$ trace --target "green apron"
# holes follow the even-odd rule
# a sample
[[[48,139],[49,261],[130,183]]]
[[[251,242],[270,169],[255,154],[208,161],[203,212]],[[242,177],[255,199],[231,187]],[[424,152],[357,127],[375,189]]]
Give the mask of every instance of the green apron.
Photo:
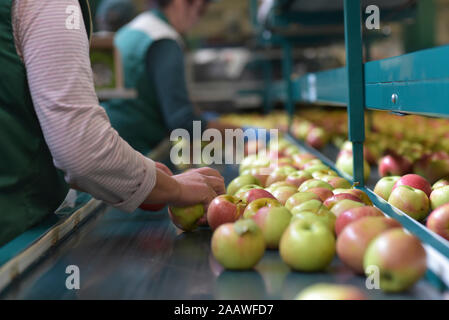
[[[12,0],[0,0],[0,66],[0,139],[0,246],[4,244],[40,221],[46,216],[53,213],[63,201],[69,189],[61,172],[54,167],[53,160],[45,140],[35,112],[28,84],[25,67],[16,51],[11,20],[12,12]],[[88,32],[91,30],[89,7],[87,0],[79,0]]]
[[[165,39],[175,40],[182,46],[181,36],[169,24],[167,20],[159,10],[154,11],[142,13],[127,25],[118,31],[115,37],[115,44],[120,53],[124,70],[125,87],[136,90],[138,94],[137,99],[115,99],[102,103],[108,114],[112,125],[125,140],[135,149],[146,155],[168,135],[168,130],[165,125],[156,94],[146,71],[146,58],[149,48],[155,41]]]

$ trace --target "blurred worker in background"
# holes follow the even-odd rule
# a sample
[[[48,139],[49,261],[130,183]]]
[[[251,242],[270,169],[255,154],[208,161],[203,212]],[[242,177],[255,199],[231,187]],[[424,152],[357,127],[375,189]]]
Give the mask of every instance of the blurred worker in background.
[[[96,30],[100,31],[104,31],[115,32],[123,26],[132,20],[137,14],[137,10],[135,6],[131,0],[103,0],[101,1],[96,1],[97,3],[95,16],[95,24]]]
[[[163,164],[157,163],[131,148],[111,126],[104,109],[100,107],[95,91],[89,57],[90,14],[88,0],[51,0],[39,1],[17,0],[0,0],[0,113],[0,233],[0,246],[53,213],[63,201],[70,187],[86,192],[123,211],[132,212],[143,204],[162,203],[184,206],[201,203],[208,204],[217,194],[224,193],[224,180],[216,170],[204,168],[173,176]]]
[[[106,109],[114,128],[137,150],[147,153],[166,137],[173,129],[183,128],[191,132],[194,119],[202,122],[202,129],[213,128],[223,131],[226,126],[215,122],[206,122],[202,116],[196,114],[188,93],[185,77],[185,71],[182,36],[193,27],[206,10],[209,0],[154,0],[157,4],[157,9],[142,13],[117,32],[114,43],[120,52],[124,69],[125,87],[138,90],[138,97],[133,100],[124,100],[118,99],[102,104]]]

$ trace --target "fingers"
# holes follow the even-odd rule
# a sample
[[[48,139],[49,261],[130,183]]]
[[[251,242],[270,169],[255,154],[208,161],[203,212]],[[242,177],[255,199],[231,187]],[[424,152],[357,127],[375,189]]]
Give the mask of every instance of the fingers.
[[[208,176],[214,176],[220,178],[224,180],[224,179],[220,173],[216,170],[208,167],[205,167],[197,169],[195,171],[201,174]]]
[[[214,190],[216,194],[220,195],[225,193],[226,192],[225,187],[224,180],[214,176],[206,176],[206,181],[209,186]]]

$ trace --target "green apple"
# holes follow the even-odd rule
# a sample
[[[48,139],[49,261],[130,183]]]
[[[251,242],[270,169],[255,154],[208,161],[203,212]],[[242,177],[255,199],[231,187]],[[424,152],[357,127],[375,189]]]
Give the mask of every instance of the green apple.
[[[328,189],[332,191],[334,188],[329,184],[321,180],[316,179],[312,179],[304,182],[299,188],[299,192],[305,192],[313,188],[324,188]]]
[[[317,221],[312,222],[301,220],[296,220],[291,223],[285,231],[281,239],[279,249],[282,260],[294,270],[310,272],[315,271],[321,271],[328,267],[332,261],[335,254],[335,239],[333,234],[324,223]]]
[[[361,207],[365,206],[365,204],[360,202],[358,202],[351,200],[347,199],[343,199],[332,206],[331,212],[335,214],[337,218],[343,212],[353,208]]]
[[[331,232],[334,232],[336,219],[335,215],[329,211],[323,210],[322,211],[318,211],[317,213],[307,211],[303,211],[292,213],[293,214],[292,221],[297,220],[303,220],[311,222],[317,221],[321,222],[327,226]]]
[[[227,194],[231,195],[235,195],[238,190],[245,186],[250,185],[259,185],[260,187],[260,182],[254,177],[250,175],[243,175],[238,177],[231,181],[227,188]]]
[[[430,199],[431,207],[433,210],[440,206],[444,204],[449,203],[449,186],[444,186],[433,190],[430,196]]]
[[[169,207],[169,214],[172,221],[177,227],[185,231],[192,231],[196,229],[199,225],[199,221],[205,214],[205,207],[201,204],[187,207]]]
[[[268,177],[266,181],[266,186],[269,186],[277,182],[285,181],[289,175],[297,171],[297,170],[292,167],[288,166],[281,166],[283,167],[278,167],[274,169]]]
[[[363,191],[359,189],[353,188],[349,189],[334,189],[333,192],[336,195],[342,193],[348,193],[354,195],[364,202],[366,205],[370,206],[374,205],[373,204],[371,200],[367,194]]]
[[[260,198],[256,200],[255,200],[248,204],[242,216],[246,219],[250,218],[256,214],[258,210],[264,207],[282,207],[282,205],[278,200],[270,198]]]
[[[342,285],[322,283],[319,283],[308,287],[299,293],[295,299],[298,300],[367,300],[366,295],[358,288],[354,286],[346,285]]]
[[[427,267],[426,252],[419,239],[413,235],[406,233],[403,229],[397,228],[385,232],[376,237],[369,245],[364,256],[364,267],[366,275],[369,276],[377,268],[379,272],[380,284],[380,288],[387,292],[398,292],[403,291],[409,288],[414,284],[425,274]]]
[[[264,237],[262,231],[252,219],[240,220],[234,223],[227,223],[220,226],[214,231],[211,242],[212,252],[215,258],[224,268],[234,270],[244,270],[253,268],[260,260],[263,256],[266,249]]]
[[[277,249],[279,245],[279,242],[283,233],[290,223],[291,218],[292,216],[289,210],[284,207],[263,207],[257,211],[257,212],[252,218],[261,229],[264,237],[267,248],[272,249]]]
[[[254,189],[262,189],[264,188],[260,186],[255,184],[248,184],[250,185],[246,185],[241,188],[235,193],[235,197],[239,198],[239,199],[243,200],[243,198],[247,191]]]
[[[295,207],[291,210],[292,214],[296,214],[305,211],[311,212],[317,214],[324,214],[329,212],[328,208],[325,206],[323,204],[320,200],[313,199],[305,202]]]
[[[426,194],[422,190],[413,188],[405,185],[402,185],[395,188],[392,192],[388,200],[390,204],[402,211],[414,219],[418,221],[422,221],[428,216],[430,207],[430,202]]]
[[[310,192],[302,192],[300,193],[296,193],[289,198],[285,204],[285,206],[288,210],[292,210],[295,207],[309,200],[315,199],[316,200],[320,200],[320,198],[317,194]]]
[[[353,157],[352,152],[342,152],[340,156],[337,158],[336,167],[339,170],[349,175],[349,176],[353,176]],[[364,176],[365,180],[368,180],[370,175],[370,167],[366,160],[364,160]]]
[[[318,171],[326,171],[331,170],[330,167],[324,164],[318,164],[310,165],[306,164],[305,167],[304,171],[305,171],[311,174]]]
[[[294,185],[295,185],[298,189],[300,185],[306,181],[312,179],[312,175],[309,173],[305,171],[296,171],[288,175],[285,181]]]
[[[322,180],[326,182],[328,182],[327,179],[331,179],[329,178],[338,176],[338,173],[332,170],[321,170],[317,171],[314,171],[312,174],[312,178]]]
[[[433,183],[432,190],[435,190],[441,187],[448,186],[449,184],[449,177],[444,177],[446,178],[443,178],[439,180],[434,184]]]
[[[274,196],[283,206],[289,198],[296,193],[297,193],[297,189],[296,188],[288,187],[278,187],[280,188],[276,188],[272,193],[273,197]]]
[[[341,177],[332,177],[331,175],[331,178],[324,180],[324,179],[322,180],[328,183],[334,188],[339,188],[348,189],[352,187],[351,183],[345,179]]]

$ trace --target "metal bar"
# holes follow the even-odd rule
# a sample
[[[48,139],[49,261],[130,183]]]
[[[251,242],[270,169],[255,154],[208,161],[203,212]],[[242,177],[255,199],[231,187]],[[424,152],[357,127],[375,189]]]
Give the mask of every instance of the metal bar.
[[[353,173],[354,179],[360,186],[364,186],[364,178],[363,143],[365,139],[364,112],[364,105],[365,101],[364,92],[363,48],[362,33],[361,5],[359,0],[345,0],[344,2],[346,57],[348,84],[348,117],[349,139],[353,144]]]

